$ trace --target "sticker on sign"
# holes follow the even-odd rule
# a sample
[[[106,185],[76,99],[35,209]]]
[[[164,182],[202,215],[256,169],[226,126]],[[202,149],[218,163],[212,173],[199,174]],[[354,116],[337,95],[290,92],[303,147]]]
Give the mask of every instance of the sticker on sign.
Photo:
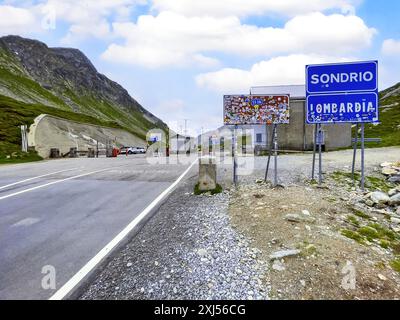
[[[289,103],[290,99],[289,95],[259,95],[255,96],[251,95],[224,95],[224,125],[242,125],[247,124],[251,125],[258,124],[289,124]]]

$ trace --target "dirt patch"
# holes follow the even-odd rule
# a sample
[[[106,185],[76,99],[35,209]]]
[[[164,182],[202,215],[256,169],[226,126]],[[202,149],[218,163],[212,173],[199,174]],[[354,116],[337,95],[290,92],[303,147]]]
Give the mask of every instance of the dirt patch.
[[[331,187],[325,189],[310,185],[273,189],[264,184],[241,186],[234,194],[229,207],[231,222],[238,230],[252,239],[252,245],[262,251],[261,259],[269,264],[268,276],[272,299],[398,299],[400,295],[400,274],[390,267],[394,257],[393,249],[381,247],[377,242],[362,244],[343,235],[341,230],[355,228],[355,224],[363,225],[369,223],[372,218],[375,223],[379,223],[378,218],[369,215],[353,217],[355,212],[348,204],[347,199],[341,199],[342,195]],[[288,249],[299,249],[299,254],[272,261],[269,256],[273,253]]]

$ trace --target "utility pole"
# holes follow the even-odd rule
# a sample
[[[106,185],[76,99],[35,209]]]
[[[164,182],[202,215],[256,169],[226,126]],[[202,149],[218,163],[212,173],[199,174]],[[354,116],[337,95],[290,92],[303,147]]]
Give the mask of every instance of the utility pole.
[[[187,133],[187,123],[188,119],[184,119],[184,133],[186,139]]]

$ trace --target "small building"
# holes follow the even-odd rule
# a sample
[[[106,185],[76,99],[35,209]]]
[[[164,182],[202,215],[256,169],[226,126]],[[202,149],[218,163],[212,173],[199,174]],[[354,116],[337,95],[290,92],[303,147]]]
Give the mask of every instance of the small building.
[[[169,144],[169,150],[170,154],[182,153],[186,153],[194,151],[196,147],[195,139],[192,137],[183,135],[176,133],[172,134],[171,133]]]
[[[280,150],[289,150],[304,151],[313,150],[315,125],[310,125],[306,124],[306,92],[305,85],[292,85],[288,86],[271,86],[251,87],[251,95],[273,95],[290,94],[290,123],[278,125],[278,146]],[[239,125],[238,129],[244,132],[247,152],[251,149],[257,153],[261,150],[268,150],[271,143],[272,135],[272,125]],[[351,124],[323,124],[322,127],[324,139],[323,150],[334,150],[340,148],[351,146]],[[215,136],[220,132],[225,129],[233,130],[234,126],[223,126],[216,130],[205,134]],[[203,138],[203,143],[208,140]]]

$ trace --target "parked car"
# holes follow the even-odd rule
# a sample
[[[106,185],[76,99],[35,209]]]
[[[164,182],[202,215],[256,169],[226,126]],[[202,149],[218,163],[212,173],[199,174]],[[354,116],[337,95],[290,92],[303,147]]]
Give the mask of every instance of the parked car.
[[[118,152],[122,155],[127,154],[125,153],[132,154],[142,154],[146,153],[146,151],[144,147],[125,147],[125,146],[120,148],[120,152]]]
[[[133,147],[132,150],[134,154],[145,154],[146,152],[145,148],[143,147]]]

